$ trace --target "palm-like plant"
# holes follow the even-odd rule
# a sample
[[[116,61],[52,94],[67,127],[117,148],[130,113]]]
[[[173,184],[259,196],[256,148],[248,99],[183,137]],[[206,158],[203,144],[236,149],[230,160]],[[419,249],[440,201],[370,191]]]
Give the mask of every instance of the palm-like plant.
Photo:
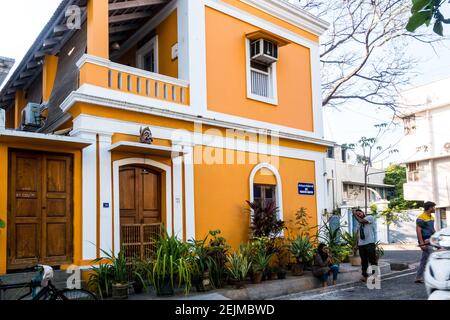
[[[299,264],[305,264],[311,261],[313,256],[313,245],[312,245],[310,237],[306,236],[298,236],[297,238],[292,241],[289,247],[289,250],[291,253],[296,259]]]
[[[347,247],[351,250],[352,250],[353,256],[356,256],[358,253],[358,240],[356,234],[357,233],[353,233],[345,232],[342,236],[343,239]]]

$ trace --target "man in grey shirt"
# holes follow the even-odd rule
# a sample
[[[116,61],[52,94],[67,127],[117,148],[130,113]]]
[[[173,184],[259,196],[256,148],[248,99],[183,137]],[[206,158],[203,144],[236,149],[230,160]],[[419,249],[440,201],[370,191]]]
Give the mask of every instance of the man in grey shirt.
[[[354,211],[353,210],[353,214],[357,221],[358,221],[357,234],[359,253],[361,258],[362,272],[362,281],[367,282],[368,275],[367,271],[369,264],[374,265],[378,265],[378,261],[376,253],[375,235],[375,231],[373,225],[374,221],[374,217],[370,215],[366,215],[362,210],[359,209]]]

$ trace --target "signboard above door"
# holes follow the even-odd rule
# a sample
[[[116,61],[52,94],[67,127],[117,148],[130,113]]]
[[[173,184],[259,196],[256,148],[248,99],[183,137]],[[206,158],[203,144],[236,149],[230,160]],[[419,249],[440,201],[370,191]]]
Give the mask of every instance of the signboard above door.
[[[298,186],[298,193],[301,195],[315,196],[315,185],[310,183],[299,183]]]

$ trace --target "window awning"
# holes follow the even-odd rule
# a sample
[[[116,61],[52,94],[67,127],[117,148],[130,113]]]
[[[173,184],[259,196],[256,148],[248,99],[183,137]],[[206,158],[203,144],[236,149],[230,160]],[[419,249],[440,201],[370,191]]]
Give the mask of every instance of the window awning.
[[[4,143],[15,144],[19,143],[22,144],[30,144],[34,145],[63,148],[78,149],[82,149],[92,144],[93,142],[83,139],[72,137],[49,134],[34,133],[21,131],[7,130],[0,130],[0,143]]]
[[[180,156],[184,154],[184,152],[171,147],[162,146],[145,144],[136,142],[123,141],[112,145],[109,149],[109,151],[113,152],[133,153],[137,154],[152,155],[170,158]]]
[[[246,34],[246,37],[250,40],[254,40],[261,39],[261,38],[269,40],[276,43],[279,47],[285,46],[293,42],[291,42],[291,41],[265,30],[258,30],[258,31]]]

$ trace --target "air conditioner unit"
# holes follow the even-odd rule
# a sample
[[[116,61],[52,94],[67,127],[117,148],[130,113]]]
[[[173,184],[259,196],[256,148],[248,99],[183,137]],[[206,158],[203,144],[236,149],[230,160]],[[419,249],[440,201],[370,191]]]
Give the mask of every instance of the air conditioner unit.
[[[251,55],[251,60],[259,62],[265,64],[270,65],[277,61],[278,61],[278,45],[275,43],[265,39],[259,39],[251,42],[251,49],[250,47]]]
[[[22,111],[22,115],[21,113],[22,119],[22,129],[26,127],[33,127],[37,128],[41,127],[41,113],[45,107],[45,105],[43,105],[36,103],[28,103],[24,109]]]

